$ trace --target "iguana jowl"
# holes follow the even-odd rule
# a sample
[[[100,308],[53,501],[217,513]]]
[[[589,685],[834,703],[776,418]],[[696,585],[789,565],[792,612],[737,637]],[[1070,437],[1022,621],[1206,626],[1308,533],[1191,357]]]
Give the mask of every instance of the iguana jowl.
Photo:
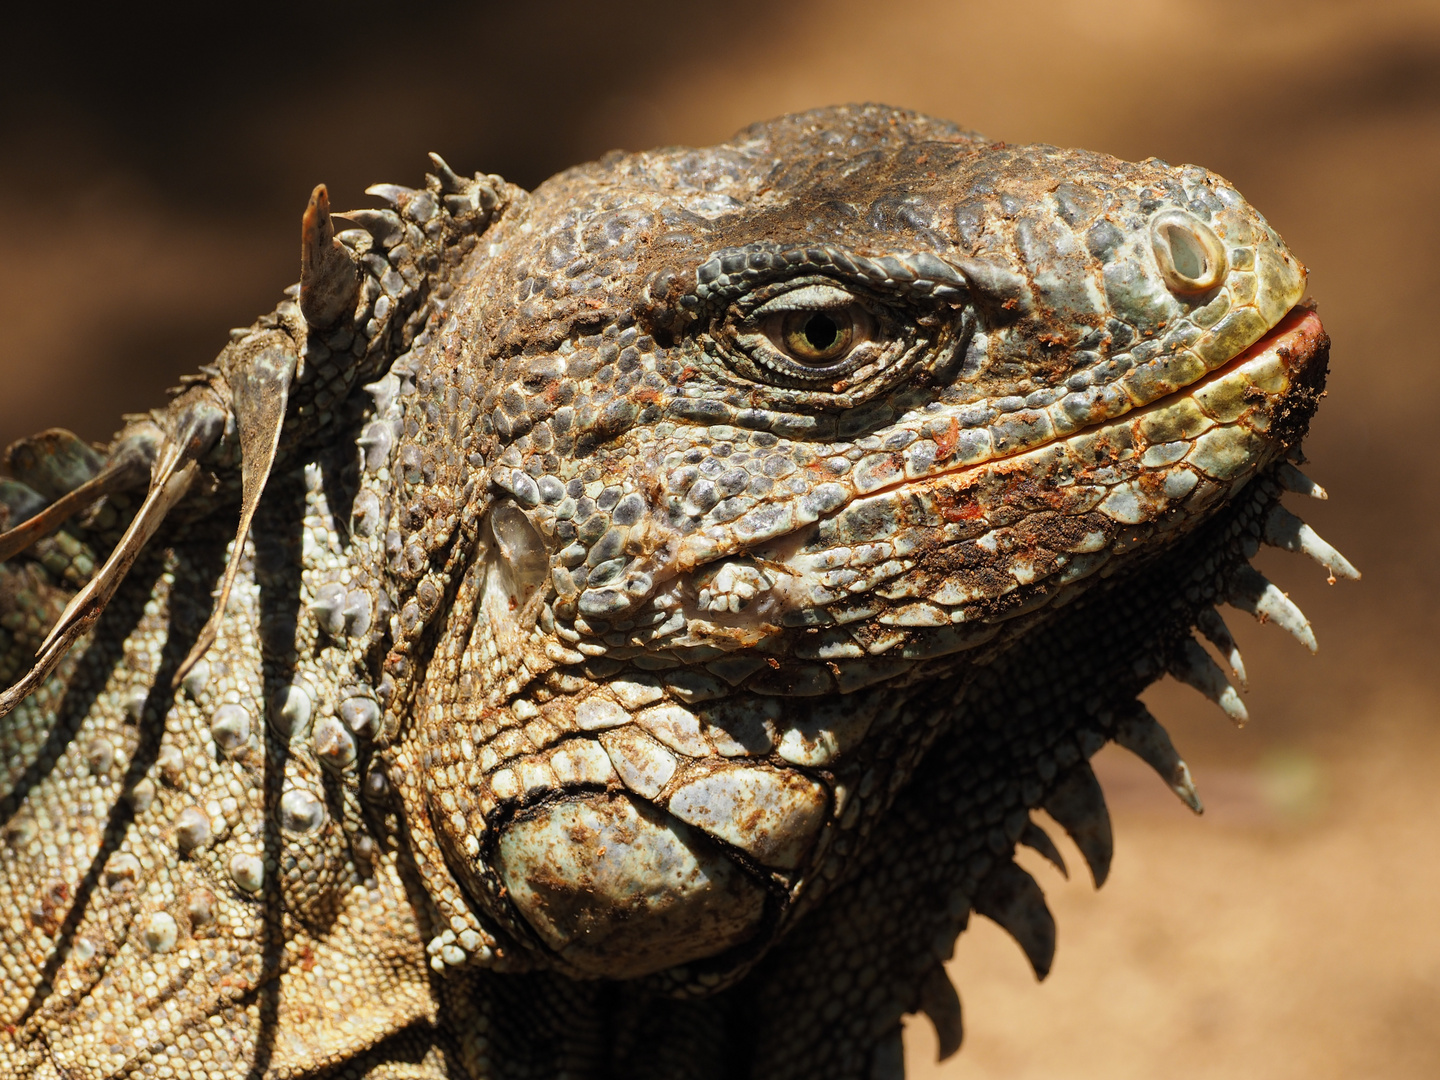
[[[494,176],[458,177],[438,157],[426,188],[373,187],[388,208],[332,216],[322,187],[304,216],[302,282],[153,414],[134,419],[102,456],[62,431],[15,444],[0,491],[0,726],[1,1076],[899,1077],[901,1015],[924,1010],[949,1054],[961,1041],[959,1001],[941,966],[973,910],[1011,931],[1042,978],[1054,952],[1054,925],[1037,884],[1011,860],[1017,843],[1060,858],[1029,812],[1042,806],[1072,835],[1099,885],[1110,864],[1110,822],[1088,758],[1110,739],[1140,754],[1198,812],[1188,769],[1135,695],[1169,671],[1244,721],[1241,700],[1191,628],[1210,640],[1242,682],[1240,657],[1214,606],[1225,601],[1315,643],[1305,616],[1247,563],[1262,542],[1306,552],[1342,577],[1355,570],[1279,503],[1283,491],[1324,495],[1292,465],[1324,380],[1328,340],[1302,295],[1306,273],[1274,232],[1222,179],[1200,168],[989,141],[911,112],[868,106],[821,110],[756,126],[718,147],[613,155],[525,192]]]

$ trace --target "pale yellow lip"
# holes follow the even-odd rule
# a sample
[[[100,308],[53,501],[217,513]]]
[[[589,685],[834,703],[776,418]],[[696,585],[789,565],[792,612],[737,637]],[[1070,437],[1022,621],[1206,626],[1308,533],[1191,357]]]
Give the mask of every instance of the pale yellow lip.
[[[1297,306],[1287,313],[1265,335],[1202,378],[1116,420],[1086,430],[1072,439],[1099,431],[1115,423],[1131,425],[1138,441],[1147,445],[1196,435],[1213,424],[1227,424],[1252,411],[1251,395],[1257,391],[1267,394],[1286,394],[1298,374],[1307,368],[1328,340],[1317,313],[1309,306]]]
[[[1279,354],[1291,370],[1302,369],[1323,346],[1327,336],[1318,315],[1312,307],[1295,306],[1259,339],[1225,363],[1197,381],[1178,390],[1174,396],[1190,396],[1261,354],[1273,351]]]
[[[1246,394],[1258,389],[1271,393],[1284,392],[1297,374],[1307,368],[1328,338],[1314,308],[1296,305],[1255,342],[1197,380],[1129,412],[1018,453],[953,470],[957,474],[975,474],[987,469],[1004,468],[1057,445],[1089,437],[1114,426],[1133,426],[1139,445],[1180,437],[1179,432],[1191,419],[1197,407],[1209,417],[1204,423],[1229,423],[1251,407]]]

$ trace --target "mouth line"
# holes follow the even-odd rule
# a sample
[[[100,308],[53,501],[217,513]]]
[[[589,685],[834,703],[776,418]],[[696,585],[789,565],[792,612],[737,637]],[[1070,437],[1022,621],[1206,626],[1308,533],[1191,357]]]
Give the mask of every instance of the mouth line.
[[[1246,363],[1273,350],[1295,365],[1306,365],[1320,347],[1325,334],[1313,303],[1301,302],[1293,307],[1260,338],[1234,356],[1195,381],[1124,415],[1135,416],[1148,411],[1164,409],[1176,401],[1195,396],[1207,386],[1228,376]],[[1106,421],[1090,427],[1097,427],[1114,421]],[[1079,435],[1091,429],[1087,428],[1073,434]]]
[[[1162,412],[1179,402],[1194,397],[1213,384],[1227,378],[1245,364],[1274,351],[1293,366],[1304,367],[1319,349],[1326,335],[1313,305],[1303,301],[1294,306],[1258,339],[1235,355],[1196,380],[1144,404],[1041,443],[1017,449],[1012,453],[920,478],[919,482],[995,468],[1027,455],[1083,437],[1095,431],[1118,423],[1133,422],[1144,416]]]

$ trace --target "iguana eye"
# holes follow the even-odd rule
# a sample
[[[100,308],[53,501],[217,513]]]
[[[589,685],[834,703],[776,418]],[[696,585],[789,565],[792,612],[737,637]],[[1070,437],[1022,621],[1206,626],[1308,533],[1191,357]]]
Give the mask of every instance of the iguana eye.
[[[746,283],[724,298],[726,308],[698,334],[708,354],[744,381],[771,386],[785,395],[800,394],[809,407],[850,408],[898,378],[905,365],[932,355],[938,341],[948,335],[960,320],[932,298],[908,297],[901,288],[875,289],[872,283],[816,273],[755,284]],[[846,272],[860,278],[862,268],[847,260]]]
[[[860,312],[853,309],[843,309],[839,311],[795,311],[783,316],[780,327],[780,341],[775,343],[799,364],[828,366],[847,353],[856,339]]]
[[[875,336],[875,317],[847,290],[827,284],[812,284],[781,293],[756,309],[750,318],[774,350],[770,365],[790,375],[804,379],[834,377],[848,370]]]

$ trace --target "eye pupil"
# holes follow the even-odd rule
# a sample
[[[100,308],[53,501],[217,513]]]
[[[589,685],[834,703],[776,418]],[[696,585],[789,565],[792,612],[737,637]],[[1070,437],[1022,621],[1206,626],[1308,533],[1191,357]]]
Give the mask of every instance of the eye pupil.
[[[780,364],[789,366],[787,373],[804,378],[838,377],[843,367],[859,358],[853,355],[857,347],[871,341],[874,322],[865,307],[857,302],[835,304],[833,295],[841,290],[827,287],[819,296],[808,295],[805,289],[793,290],[795,307],[770,314],[760,326],[781,357]],[[824,306],[800,306],[802,302],[818,300],[832,301]],[[850,299],[841,292],[840,299]]]
[[[808,320],[804,327],[804,334],[807,341],[815,350],[822,352],[830,348],[835,342],[839,335],[839,328],[833,319],[822,313],[817,313]]]

